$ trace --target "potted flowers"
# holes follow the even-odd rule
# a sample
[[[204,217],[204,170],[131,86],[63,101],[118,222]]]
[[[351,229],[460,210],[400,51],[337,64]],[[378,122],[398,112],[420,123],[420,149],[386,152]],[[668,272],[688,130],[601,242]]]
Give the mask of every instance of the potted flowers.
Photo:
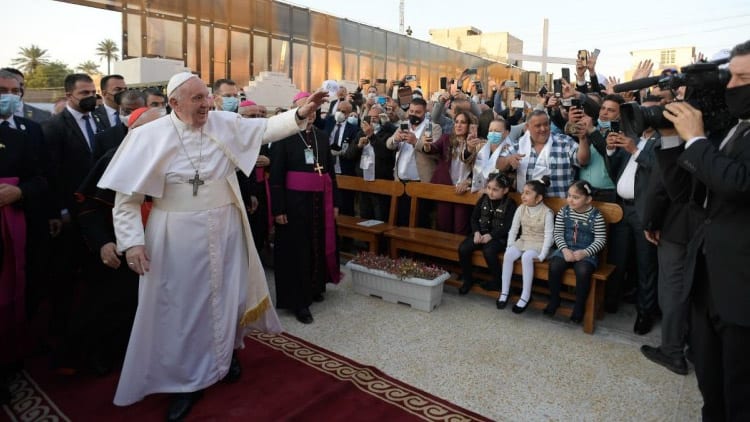
[[[449,278],[449,274],[443,269],[408,258],[401,258],[393,259],[389,257],[368,253],[361,253],[345,265],[351,270],[354,289],[359,294],[378,297],[390,302],[408,304],[413,307],[428,312],[432,310],[440,304],[442,298],[443,282]]]

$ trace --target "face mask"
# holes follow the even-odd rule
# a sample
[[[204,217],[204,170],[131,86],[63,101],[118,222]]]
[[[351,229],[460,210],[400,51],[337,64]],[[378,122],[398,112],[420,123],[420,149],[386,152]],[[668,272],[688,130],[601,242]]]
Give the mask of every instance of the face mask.
[[[423,118],[415,115],[410,115],[409,118],[409,122],[414,126],[416,126],[420,124],[423,120]]]
[[[223,97],[222,100],[222,110],[225,111],[229,111],[231,112],[236,111],[239,105],[239,99],[235,97]]]
[[[600,119],[597,120],[598,126],[602,129],[610,129],[611,127],[611,122],[609,121],[603,121]]]
[[[21,101],[21,97],[17,95],[13,94],[0,94],[0,116],[9,116],[13,114],[18,107]]]
[[[727,89],[725,90],[725,99],[730,115],[739,119],[746,119],[750,118],[750,85],[745,85]]]
[[[499,144],[502,140],[502,133],[500,132],[492,131],[494,132],[489,132],[487,136],[488,141],[492,144]]]
[[[381,129],[381,125],[377,123],[373,123],[372,125],[374,133],[378,133]]]
[[[368,93],[367,96],[368,99],[375,99],[377,96],[377,94],[373,93]]]
[[[357,125],[359,124],[358,119],[357,117],[351,116],[347,118],[347,123],[348,123],[352,125]]]
[[[341,123],[345,121],[346,119],[346,117],[343,112],[339,111],[337,111],[334,116],[335,120],[337,123]]]
[[[96,108],[96,97],[94,96],[89,96],[91,97],[86,97],[80,100],[79,101],[79,108],[85,113],[91,112],[95,110]]]

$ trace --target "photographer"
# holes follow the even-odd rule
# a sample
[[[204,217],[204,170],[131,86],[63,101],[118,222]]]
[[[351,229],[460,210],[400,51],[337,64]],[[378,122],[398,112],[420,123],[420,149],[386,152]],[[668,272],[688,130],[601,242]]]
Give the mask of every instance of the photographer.
[[[701,111],[684,102],[675,102],[667,105],[663,117],[673,123],[684,144],[675,139],[663,139],[659,157],[660,167],[666,169],[678,165],[692,175],[696,193],[705,187],[706,195],[702,202],[706,218],[698,227],[689,244],[686,266],[688,280],[692,280],[693,302],[691,312],[690,337],[698,383],[704,400],[702,415],[704,420],[750,420],[750,362],[747,358],[750,353],[750,279],[747,268],[747,259],[750,255],[750,175],[748,171],[750,158],[750,40],[733,47],[729,64],[731,77],[726,87],[725,97],[730,115],[740,120],[724,137],[705,134]],[[680,181],[675,178],[665,183],[674,185]]]

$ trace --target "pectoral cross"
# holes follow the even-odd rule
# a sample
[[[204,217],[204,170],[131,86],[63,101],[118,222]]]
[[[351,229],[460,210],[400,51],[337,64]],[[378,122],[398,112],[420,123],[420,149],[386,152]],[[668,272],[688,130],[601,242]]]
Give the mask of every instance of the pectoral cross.
[[[203,179],[202,181],[199,176],[198,170],[195,171],[195,176],[193,179],[189,179],[188,182],[193,185],[193,196],[197,196],[199,186],[203,185],[205,183]]]
[[[316,162],[314,167],[313,169],[318,172],[319,176],[322,176],[322,170],[325,168],[320,165],[321,164]]]

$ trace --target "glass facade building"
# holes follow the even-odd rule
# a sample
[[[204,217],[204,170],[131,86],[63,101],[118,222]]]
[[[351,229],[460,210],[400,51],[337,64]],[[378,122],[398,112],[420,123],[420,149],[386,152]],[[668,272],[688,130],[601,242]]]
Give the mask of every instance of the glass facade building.
[[[519,69],[361,23],[273,0],[65,0],[65,2],[111,10],[122,13],[122,58],[156,57],[180,60],[209,84],[218,79],[231,78],[243,87],[263,70],[288,74],[298,89],[311,90],[321,86],[325,79],[357,81],[362,78],[369,79],[374,83],[377,78],[399,79],[408,74],[417,75],[419,85],[427,92],[437,91],[441,75],[454,78],[467,68],[477,68],[476,78],[486,83],[489,78],[499,81],[510,79],[526,82]]]

